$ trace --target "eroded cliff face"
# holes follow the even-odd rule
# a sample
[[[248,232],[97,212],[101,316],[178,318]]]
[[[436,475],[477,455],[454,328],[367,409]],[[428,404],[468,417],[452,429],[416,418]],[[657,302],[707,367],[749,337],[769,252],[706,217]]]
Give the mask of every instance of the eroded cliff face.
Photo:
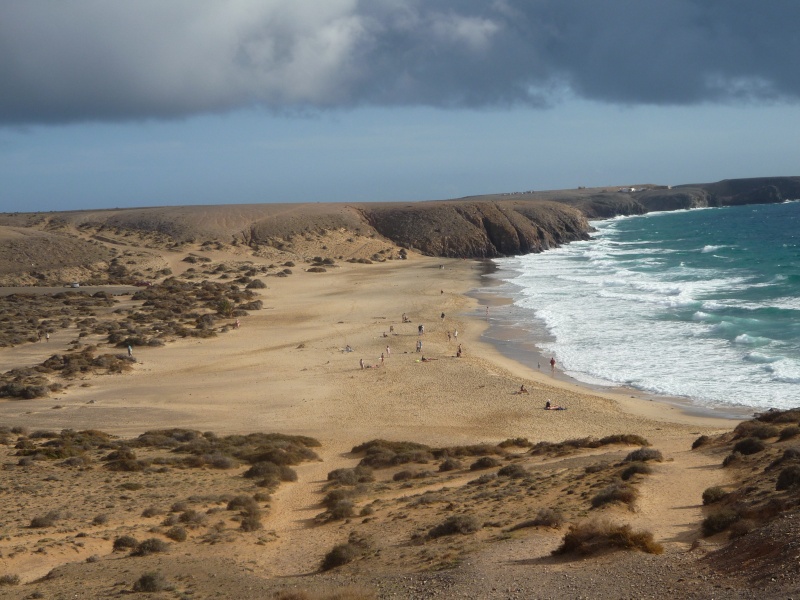
[[[590,227],[585,217],[577,209],[553,202],[479,201],[452,201],[398,206],[371,206],[363,211],[364,218],[378,233],[399,245],[430,255],[449,257],[489,258],[538,252],[569,242],[588,238]]]

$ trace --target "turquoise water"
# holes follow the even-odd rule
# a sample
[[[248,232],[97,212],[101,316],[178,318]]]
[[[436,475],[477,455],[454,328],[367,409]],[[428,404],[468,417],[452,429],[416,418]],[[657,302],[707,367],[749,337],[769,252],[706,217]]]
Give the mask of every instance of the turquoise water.
[[[800,405],[800,201],[780,204],[659,213],[594,222],[597,231],[591,241],[575,243],[546,253],[498,260],[499,273],[515,301],[508,314],[521,328],[545,327],[550,335],[540,346],[548,354],[554,354],[560,366],[572,377],[593,384],[627,385],[653,393],[684,397],[701,406],[793,407]]]

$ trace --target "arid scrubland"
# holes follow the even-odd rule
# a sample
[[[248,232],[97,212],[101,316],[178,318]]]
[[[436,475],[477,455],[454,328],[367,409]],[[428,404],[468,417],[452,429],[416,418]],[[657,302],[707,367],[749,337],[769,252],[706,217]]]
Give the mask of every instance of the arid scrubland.
[[[56,236],[97,255],[46,265],[47,252],[35,254],[39,269],[4,271],[4,284],[38,284],[9,290],[0,300],[0,495],[5,511],[0,527],[0,598],[100,598],[144,594],[158,598],[269,598],[291,599],[451,598],[785,597],[797,589],[800,414],[774,411],[743,422],[686,415],[673,405],[585,390],[505,358],[480,339],[487,322],[469,290],[479,286],[481,265],[469,261],[424,257],[365,230],[300,228],[294,235],[274,235],[266,244],[185,236],[30,217],[26,240]],[[568,407],[565,411],[543,411],[546,400]],[[78,278],[80,288],[63,287]]]

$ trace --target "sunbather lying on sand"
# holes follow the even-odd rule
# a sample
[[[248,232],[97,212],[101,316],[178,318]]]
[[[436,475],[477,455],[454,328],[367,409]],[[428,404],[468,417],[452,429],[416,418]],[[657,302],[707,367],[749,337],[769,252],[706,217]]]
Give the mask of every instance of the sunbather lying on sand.
[[[553,405],[549,400],[547,400],[545,406],[545,410],[566,410],[566,407],[562,407],[557,405]]]

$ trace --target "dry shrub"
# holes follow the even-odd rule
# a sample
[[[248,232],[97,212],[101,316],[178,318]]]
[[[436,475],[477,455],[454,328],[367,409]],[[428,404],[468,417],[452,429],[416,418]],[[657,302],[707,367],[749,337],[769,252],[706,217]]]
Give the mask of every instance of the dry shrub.
[[[714,486],[706,489],[702,494],[702,500],[704,505],[710,505],[721,501],[725,499],[729,494],[722,488],[718,486]]]
[[[243,514],[240,524],[241,529],[246,532],[251,532],[259,530],[263,527],[261,520],[260,510],[253,512],[248,512]]]
[[[800,466],[792,465],[782,470],[779,475],[776,484],[776,490],[779,491],[786,490],[800,486]]]
[[[642,447],[628,454],[624,460],[626,462],[645,462],[650,461],[663,462],[663,456],[661,452],[655,449]]]
[[[623,481],[627,481],[637,474],[648,474],[652,473],[652,467],[645,463],[636,461],[638,462],[633,462],[620,472],[620,476]]]
[[[767,411],[756,416],[756,420],[764,422],[775,423],[795,423],[800,422],[800,408],[794,408],[792,409],[784,410],[770,409]]]
[[[347,564],[351,562],[360,556],[362,552],[361,548],[354,544],[349,543],[335,545],[325,556],[321,565],[321,570],[325,571]]]
[[[165,534],[165,536],[174,541],[178,542],[182,542],[186,540],[188,536],[185,528],[181,526],[174,526],[169,529]]]
[[[429,446],[412,442],[393,442],[380,439],[376,439],[357,446],[352,449],[353,453],[365,453],[364,458],[360,461],[360,465],[375,468],[385,468],[410,463],[426,463],[434,459],[434,457]]]
[[[538,512],[535,518],[524,521],[509,528],[509,532],[525,528],[534,527],[543,527],[560,528],[564,523],[564,516],[560,511],[549,508],[541,508]]]
[[[448,518],[442,523],[430,529],[428,534],[430,538],[436,538],[449,535],[460,534],[464,535],[474,533],[481,529],[482,523],[475,517],[471,515],[455,515]]]
[[[747,534],[751,531],[756,528],[756,522],[750,519],[740,519],[732,524],[729,529],[729,535],[730,539],[735,539],[743,536]]]
[[[170,545],[158,538],[149,538],[137,544],[131,553],[131,556],[145,556],[156,553],[166,552]]]
[[[287,482],[297,481],[297,475],[295,471],[286,465],[281,465],[266,461],[256,463],[243,473],[244,478],[264,478]]]
[[[709,436],[705,435],[701,435],[693,442],[692,446],[692,450],[696,449],[708,443],[711,439]]]
[[[743,455],[751,455],[763,451],[766,446],[762,440],[754,437],[748,437],[741,440],[734,445],[733,452],[737,452]]]
[[[357,466],[354,468],[342,468],[329,472],[327,476],[327,480],[342,485],[353,486],[362,483],[366,483],[374,481],[374,476],[371,468],[362,466]]]
[[[792,425],[781,429],[779,436],[779,441],[783,441],[797,437],[800,433],[800,428],[796,425]]]
[[[470,465],[470,470],[472,471],[485,469],[492,468],[499,466],[500,462],[496,458],[489,456],[483,456]]]
[[[448,457],[440,464],[438,469],[440,472],[444,472],[461,469],[463,466],[461,462],[454,458]]]
[[[159,573],[153,572],[149,572],[142,575],[133,585],[133,592],[139,592],[152,593],[167,590],[169,586],[166,579]]]
[[[521,465],[517,464],[509,464],[499,469],[497,475],[510,478],[521,478],[525,477],[529,474],[527,470]]]
[[[279,592],[275,597],[275,600],[375,600],[376,596],[374,591],[358,586],[349,586],[347,587],[330,590],[319,590],[313,593],[305,590],[295,590]]]
[[[592,508],[598,508],[610,503],[620,503],[632,506],[638,496],[637,490],[631,485],[624,483],[612,483],[592,498],[591,502]]]
[[[30,528],[41,528],[50,527],[54,525],[60,519],[60,515],[58,511],[50,511],[44,515],[38,516],[33,518],[30,523]]]
[[[116,538],[113,543],[113,551],[120,551],[125,549],[134,548],[140,543],[134,537],[126,535]]]
[[[726,530],[740,518],[740,514],[736,511],[732,509],[724,509],[706,517],[702,523],[702,528],[704,536],[710,536]]]
[[[633,531],[629,525],[618,525],[606,520],[594,520],[577,524],[571,524],[563,539],[562,544],[552,553],[556,555],[575,554],[586,556],[609,550],[636,550],[652,554],[659,554],[663,552],[663,547],[654,541],[652,533],[645,531]]]
[[[779,436],[779,429],[773,425],[757,421],[752,420],[745,421],[736,426],[734,430],[734,439],[748,438],[749,437],[760,439],[766,439]]]
[[[722,466],[727,467],[735,464],[741,461],[743,455],[738,452],[733,452],[727,456],[723,461]]]
[[[20,583],[20,579],[18,575],[14,574],[5,574],[0,577],[0,586],[6,586],[17,585]]]

